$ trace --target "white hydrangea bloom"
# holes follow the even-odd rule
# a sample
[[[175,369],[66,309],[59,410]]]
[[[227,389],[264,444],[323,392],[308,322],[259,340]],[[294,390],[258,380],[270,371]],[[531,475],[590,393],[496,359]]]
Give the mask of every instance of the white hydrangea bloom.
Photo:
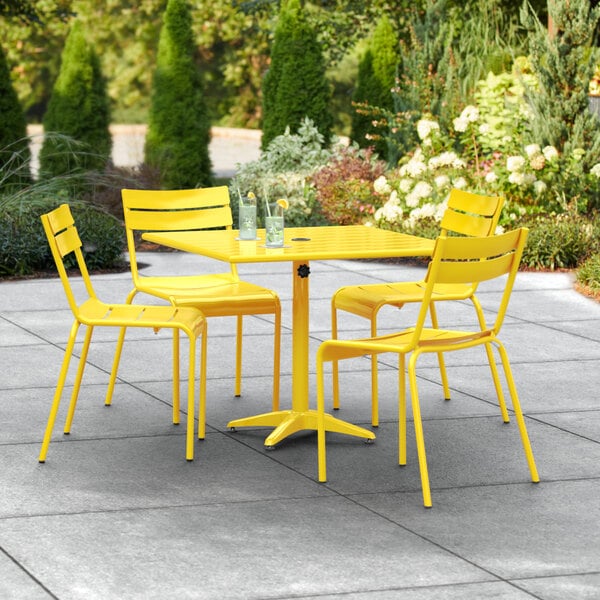
[[[543,148],[542,152],[547,161],[551,161],[559,157],[558,152],[554,146],[547,146]]]
[[[416,194],[413,189],[405,198],[405,202],[407,207],[412,208],[416,208],[419,204],[420,198],[418,194]]]
[[[421,140],[427,140],[431,134],[431,132],[435,130],[439,130],[439,124],[435,121],[426,119],[422,119],[417,122],[417,131],[418,135]]]
[[[491,171],[485,175],[485,180],[488,183],[495,183],[498,179],[498,177],[496,173],[492,171]]]
[[[525,177],[524,173],[517,171],[513,171],[515,172],[511,172],[508,178],[508,181],[513,184],[518,185],[520,186],[525,184]]]
[[[436,205],[436,209],[435,211],[434,218],[437,222],[441,221],[447,208],[448,204],[448,200],[445,200],[445,201],[441,203]]]
[[[591,174],[598,178],[600,178],[600,163],[598,163],[594,165],[590,171]]]
[[[467,119],[460,117],[453,119],[453,126],[455,131],[458,132],[464,132],[468,129],[469,122]]]
[[[434,182],[437,188],[442,188],[450,184],[450,178],[446,175],[438,175],[440,176],[435,177]]]
[[[512,173],[517,172],[522,170],[525,165],[525,161],[524,157],[518,155],[516,156],[508,156],[506,165],[508,171]]]
[[[479,112],[478,108],[472,105],[467,105],[463,110],[460,117],[465,119],[469,122],[475,122],[479,120]]]
[[[388,194],[392,191],[389,185],[385,176],[382,175],[376,179],[373,184],[373,188],[376,193],[381,195]]]
[[[399,185],[399,190],[403,193],[408,193],[412,187],[413,184],[413,180],[408,178],[404,178],[400,180]]]
[[[433,191],[432,186],[428,183],[423,181],[419,181],[415,186],[412,193],[416,194],[419,199],[426,198],[430,197]]]
[[[536,180],[533,185],[533,188],[536,195],[540,195],[544,193],[547,189],[547,185],[544,181],[540,180]]]
[[[541,150],[540,146],[537,144],[530,144],[525,147],[525,152],[528,158],[532,158],[535,156],[540,154]]]
[[[426,171],[427,167],[423,160],[423,156],[420,148],[411,159],[406,164],[401,167],[399,172],[402,177],[408,175],[414,178],[419,176]]]
[[[462,177],[457,177],[453,182],[453,186],[458,189],[463,189],[467,187],[467,181]]]

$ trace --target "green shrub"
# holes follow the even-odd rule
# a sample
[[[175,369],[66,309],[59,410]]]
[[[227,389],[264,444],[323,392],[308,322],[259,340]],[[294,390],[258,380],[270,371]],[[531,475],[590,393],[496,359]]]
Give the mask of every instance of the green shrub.
[[[384,15],[380,19],[376,27],[368,47],[359,64],[357,81],[353,96],[353,103],[358,103],[352,115],[352,126],[351,139],[361,147],[375,146],[376,151],[382,159],[392,158],[388,155],[389,150],[387,142],[380,134],[373,125],[373,117],[360,109],[360,104],[364,103],[391,111],[395,107],[392,92],[395,82],[396,71],[399,63],[398,48],[398,40],[388,16]]]
[[[332,155],[330,150],[323,148],[324,139],[311,120],[307,118],[302,121],[297,133],[291,133],[289,128],[281,135],[273,139],[258,160],[240,165],[236,174],[230,183],[230,190],[234,223],[237,224],[239,194],[245,195],[249,192],[254,192],[258,199],[257,211],[260,224],[264,215],[264,201],[266,197],[272,201],[281,198],[286,198],[290,204],[285,216],[286,224],[293,226],[321,225],[325,223],[312,186],[309,181],[310,175],[318,168],[326,164]]]
[[[526,226],[530,229],[522,260],[523,265],[535,269],[547,269],[551,270],[575,268],[584,261],[599,248],[598,236],[600,229],[597,222],[592,221],[579,215],[565,213],[557,215],[547,215],[534,217],[521,221],[520,225]]]
[[[16,206],[5,206],[0,209],[0,276],[24,276],[42,272],[56,272],[55,266],[41,222],[40,215],[53,209],[61,203],[60,199],[53,199]],[[124,266],[123,253],[125,238],[123,226],[117,219],[96,207],[82,203],[72,205],[72,211],[83,245],[83,251],[89,270],[99,270],[120,268]],[[74,266],[74,261],[68,261],[66,266]]]
[[[44,119],[44,132],[63,135],[46,135],[40,152],[40,175],[45,178],[72,173],[77,170],[83,172],[94,170],[102,170],[111,157],[112,139],[109,129],[110,119],[110,111],[105,79],[102,74],[99,60],[93,47],[87,42],[85,33],[80,22],[75,21],[65,43],[60,72],[52,93]],[[73,153],[73,141],[78,145],[77,152]]]
[[[263,125],[262,149],[266,149],[272,140],[283,133],[288,126],[292,133],[296,132],[305,116],[312,120],[323,137],[326,145],[330,143],[332,133],[333,119],[330,111],[331,91],[326,75],[325,64],[316,32],[307,20],[299,0],[286,0],[282,5],[271,51],[271,63],[263,82]]]
[[[212,168],[209,154],[210,124],[204,96],[203,78],[194,60],[195,46],[192,29],[192,19],[188,4],[183,0],[169,0],[164,16],[164,22],[160,35],[156,68],[153,79],[148,131],[145,148],[145,159],[149,166],[159,169],[163,189],[182,189],[208,186],[212,185]]]
[[[5,55],[0,46],[0,189],[13,184],[20,185],[30,183],[31,176],[29,167],[30,153],[26,128],[26,120],[16,93],[12,85],[10,74]]]
[[[577,272],[577,281],[580,285],[584,286],[597,295],[600,294],[600,254],[596,253],[588,258],[587,260],[582,263]]]

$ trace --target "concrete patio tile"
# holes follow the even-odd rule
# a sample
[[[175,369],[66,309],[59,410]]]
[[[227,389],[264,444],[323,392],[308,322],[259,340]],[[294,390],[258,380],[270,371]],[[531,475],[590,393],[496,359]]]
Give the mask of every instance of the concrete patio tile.
[[[524,589],[546,600],[563,600],[567,599],[588,600],[597,600],[600,587],[600,574],[596,572],[587,574],[585,573],[566,576],[549,577],[525,580],[519,580],[515,583]]]
[[[375,581],[385,582],[386,587],[395,587],[476,582],[490,580],[487,573],[348,500],[336,497],[302,498],[257,502],[234,502],[143,510],[50,515],[26,519],[5,519],[0,524],[0,531],[5,549],[61,599],[151,598],[244,599],[287,598],[318,594],[342,594],[372,589]]]
[[[496,416],[451,419],[428,420],[423,423],[430,482],[434,505],[439,490],[468,486],[493,486],[504,484],[520,484],[532,486],[516,423],[507,426]],[[398,467],[398,431],[396,423],[383,423],[375,430],[376,441],[367,445],[360,438],[329,433],[327,437],[327,488],[345,495],[365,492],[420,491],[421,485],[412,422],[407,427],[407,466]],[[527,426],[541,481],[551,481],[561,479],[600,478],[600,445],[552,427],[528,419]],[[274,459],[317,481],[317,457],[316,434],[312,432],[301,432],[283,441],[273,450],[262,450],[266,430],[239,429],[234,435],[257,450],[273,455]],[[347,418],[351,422],[369,429],[369,424]]]
[[[39,338],[24,330],[11,322],[4,319],[0,319],[0,344],[5,347],[21,345],[30,345],[39,343]]]
[[[47,344],[35,344],[37,345],[6,347],[0,346],[0,364],[10,364],[12,368],[0,370],[0,390],[4,389],[8,390],[12,389],[38,387],[43,388],[52,388],[56,385],[64,354],[63,349]],[[84,382],[90,384],[108,382],[108,374],[101,372],[90,363],[85,368]],[[78,356],[72,359],[67,381],[68,385],[73,382],[75,374]]]
[[[600,443],[600,408],[596,410],[576,411],[536,415],[535,418],[540,421],[554,426],[562,430],[570,432],[578,436]]]
[[[43,586],[6,555],[0,551],[0,572],[2,575],[0,578],[0,597],[12,600],[49,600],[54,598]]]
[[[592,410],[599,407],[597,395],[597,375],[600,368],[600,359],[538,362],[533,356],[531,363],[511,361],[513,374],[522,408],[525,413],[536,413],[585,410]],[[488,365],[480,366],[453,366],[448,368],[449,384],[451,388],[495,404],[496,396]],[[436,368],[422,368],[417,372],[423,377],[435,379],[438,374]],[[507,404],[510,403],[502,372],[500,376],[504,388]]]
[[[359,593],[344,594],[343,600],[463,600],[467,599],[488,600],[531,600],[532,596],[526,592],[507,582],[492,582],[475,583],[463,584],[449,584],[437,586],[426,585],[422,587],[373,590]],[[302,600],[339,600],[339,595],[304,596]]]
[[[369,494],[353,497],[354,500],[431,541],[441,545],[462,558],[503,579],[538,578],[573,574],[598,573],[600,550],[600,505],[589,500],[600,493],[600,477],[587,480],[546,481],[536,485],[498,485],[490,487],[469,487],[438,490],[433,497],[433,510],[425,510],[401,494]],[[540,581],[541,598],[548,598],[543,593],[544,587]],[[554,589],[550,581],[545,589]],[[562,598],[580,597],[567,595]]]
[[[182,388],[180,399],[182,412],[180,428],[172,425],[172,387],[170,383],[164,385],[167,392],[163,397],[155,397],[143,392],[130,384],[116,384],[111,407],[105,407],[106,385],[83,385],[80,391],[76,410],[70,436],[66,437],[62,434],[72,390],[70,386],[65,388],[56,420],[52,439],[63,441],[134,436],[169,435],[179,435],[185,432],[187,396],[187,391]],[[44,433],[55,389],[28,388],[12,390],[9,397],[0,399],[0,444],[41,443]],[[27,418],[23,418],[23,406],[27,406]]]
[[[195,458],[192,463],[185,460],[185,431],[182,427],[179,435],[172,434],[109,439],[95,439],[55,442],[50,445],[46,464],[38,464],[39,444],[0,445],[0,461],[3,466],[4,492],[0,498],[0,524],[9,522],[13,517],[103,511],[210,504],[224,502],[233,504],[271,499],[331,495],[330,491],[272,459],[263,453],[251,451],[248,446],[220,433],[208,433],[205,440],[195,444]],[[0,527],[0,540],[4,533]]]

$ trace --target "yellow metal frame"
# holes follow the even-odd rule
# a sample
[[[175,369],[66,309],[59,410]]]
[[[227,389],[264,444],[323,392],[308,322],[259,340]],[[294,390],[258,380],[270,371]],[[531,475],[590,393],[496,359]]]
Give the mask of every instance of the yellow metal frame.
[[[332,339],[338,339],[338,310],[346,311],[370,320],[370,337],[377,336],[377,319],[380,309],[387,305],[401,309],[405,304],[422,302],[427,280],[417,282],[405,282],[346,286],[337,290],[331,301]],[[441,235],[452,233],[464,236],[479,237],[493,235],[496,229],[504,202],[503,198],[476,194],[462,190],[454,189],[450,192],[447,208],[441,222]],[[438,325],[435,302],[447,300],[462,300],[469,299],[473,303],[482,330],[486,328],[484,316],[475,294],[476,285],[469,284],[437,285],[434,290],[429,308],[432,326],[437,329]],[[378,379],[377,356],[373,355],[371,365],[372,424],[375,428],[379,424],[378,395]],[[503,418],[507,423],[509,418],[506,409],[491,348],[487,346],[486,350]],[[444,398],[450,400],[450,393],[443,355],[439,352],[438,359]],[[333,361],[333,409],[339,409],[339,373],[337,361]]]
[[[326,422],[324,384],[324,363],[362,356],[390,352],[399,354],[399,465],[406,465],[406,389],[405,378],[406,356],[410,355],[408,363],[408,374],[424,505],[428,507],[432,506],[416,375],[416,365],[420,354],[456,351],[482,345],[496,347],[499,352],[532,481],[538,482],[539,478],[506,350],[498,337],[505,315],[526,240],[528,230],[523,228],[502,235],[479,238],[439,237],[430,265],[422,300],[415,326],[393,334],[356,340],[334,339],[321,343],[317,355],[318,469],[320,482],[327,481],[326,460]],[[425,328],[425,322],[437,285],[473,285],[508,274],[493,327],[482,330],[446,330],[435,327]]]
[[[434,241],[409,235],[362,226],[284,228],[284,247],[279,249],[265,248],[262,242],[249,242],[236,240],[237,232],[229,231],[151,233],[144,234],[143,238],[151,242],[233,263],[280,262],[288,261],[292,263],[293,290],[292,406],[290,410],[276,410],[266,413],[230,421],[227,426],[233,428],[254,426],[275,427],[274,431],[265,439],[265,446],[271,447],[296,431],[317,428],[317,413],[309,408],[309,277],[311,260],[349,259],[354,258],[379,258],[397,256],[430,256],[434,246]],[[371,439],[375,437],[373,432],[325,414],[324,419],[327,430]],[[259,230],[258,234],[264,241],[264,230]]]
[[[179,373],[179,331],[185,333],[189,339],[188,400],[187,409],[186,460],[193,460],[194,448],[196,341],[201,336],[199,419],[199,427],[205,427],[206,385],[206,322],[201,312],[192,307],[148,306],[124,304],[107,304],[99,300],[94,290],[81,250],[81,242],[69,206],[64,204],[53,211],[41,216],[43,225],[68,302],[75,319],[71,329],[46,428],[38,461],[45,462],[79,327],[83,325],[87,327],[64,429],[65,435],[70,432],[93,331],[96,326],[125,328],[130,327],[152,328],[156,332],[162,328],[172,329],[174,342],[174,371]],[[73,252],[87,292],[83,301],[78,302],[71,286],[63,259]],[[173,423],[179,424],[179,396],[178,389],[173,399]]]
[[[141,232],[189,232],[196,236],[201,230],[221,228],[232,231],[232,220],[229,192],[226,186],[184,190],[122,190],[124,216],[131,269],[134,287],[125,301],[130,304],[139,292],[159,297],[177,306],[190,306],[200,309],[207,318],[213,317],[235,316],[237,320],[236,330],[235,379],[234,396],[241,396],[243,316],[247,315],[274,314],[273,375],[272,408],[277,411],[279,404],[281,306],[277,294],[271,290],[239,279],[236,264],[229,264],[229,271],[224,273],[181,276],[141,276],[137,264],[135,235]],[[118,341],[113,370],[105,404],[110,402],[125,331],[123,329]],[[198,433],[200,440],[205,437],[204,427],[200,427]]]

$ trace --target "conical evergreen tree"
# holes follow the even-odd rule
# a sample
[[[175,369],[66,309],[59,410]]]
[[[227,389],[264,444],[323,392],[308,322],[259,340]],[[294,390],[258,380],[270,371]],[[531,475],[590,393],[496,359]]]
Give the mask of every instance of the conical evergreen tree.
[[[179,189],[208,186],[212,184],[212,168],[209,155],[210,125],[203,90],[202,76],[194,61],[195,48],[192,27],[192,20],[189,7],[185,0],[168,0],[160,36],[156,70],[154,74],[148,132],[145,147],[145,160],[148,165],[158,168],[162,187],[166,189]]]
[[[521,11],[521,20],[530,31],[529,40],[532,68],[538,79],[539,89],[528,92],[528,100],[535,113],[531,122],[531,141],[543,145],[552,145],[560,152],[568,156],[578,149],[585,149],[583,169],[588,169],[600,161],[600,124],[597,117],[589,111],[589,83],[596,67],[597,55],[594,43],[596,30],[600,17],[600,7],[591,8],[589,0],[569,0],[569,2],[553,1],[548,2],[549,13],[554,26],[554,32],[550,34],[534,13],[525,7]]]
[[[353,101],[355,108],[352,118],[351,139],[361,147],[374,146],[377,153],[384,159],[390,158],[390,149],[381,129],[373,126],[373,111],[360,109],[365,104],[374,109],[383,109],[389,111],[394,110],[394,100],[392,95],[399,59],[399,42],[388,16],[383,16],[379,21],[366,51],[359,64],[357,83],[353,96]]]
[[[331,138],[333,121],[330,109],[331,90],[325,76],[325,65],[316,33],[307,21],[301,8],[300,0],[283,0],[271,52],[271,64],[263,82],[263,125],[262,148],[266,149],[270,141],[284,133],[287,127],[295,134],[305,117],[310,118],[318,130],[324,137],[324,143],[328,144]]]
[[[26,120],[10,78],[10,73],[3,50],[0,46],[0,187],[13,184],[24,184],[30,181],[29,165],[30,161],[30,153],[26,128]]]
[[[49,177],[80,171],[103,170],[111,157],[112,141],[109,128],[110,122],[110,109],[106,86],[106,81],[102,74],[99,60],[94,49],[87,41],[82,23],[75,21],[68,35],[62,55],[60,71],[51,96],[43,122],[46,135],[40,153],[40,175]],[[72,140],[77,143],[74,147]]]

